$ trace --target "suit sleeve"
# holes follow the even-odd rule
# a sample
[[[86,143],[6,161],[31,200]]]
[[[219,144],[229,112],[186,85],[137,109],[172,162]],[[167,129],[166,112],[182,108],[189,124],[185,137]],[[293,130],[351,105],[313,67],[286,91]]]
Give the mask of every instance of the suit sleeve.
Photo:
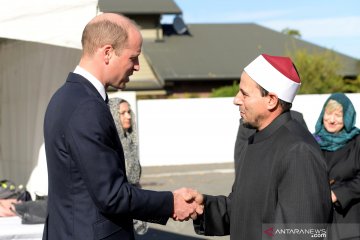
[[[71,116],[67,132],[65,137],[68,138],[68,147],[80,171],[92,199],[101,212],[108,214],[118,214],[131,216],[136,219],[155,221],[154,219],[166,219],[158,223],[166,223],[168,217],[172,215],[173,211],[173,196],[171,192],[158,192],[141,189],[134,187],[126,181],[123,152],[118,150],[119,144],[114,136],[113,129],[113,120],[111,114],[106,105],[96,100],[89,100],[82,103]],[[120,152],[122,156],[118,156]]]
[[[215,196],[205,195],[204,203],[204,214],[199,217],[198,219],[193,222],[195,232],[200,235],[213,236],[224,236],[230,234],[230,229],[231,197],[232,193],[228,197],[224,196]]]
[[[330,191],[325,162],[319,153],[305,144],[301,143],[291,147],[282,158],[280,162],[279,171],[278,201],[275,213],[275,223],[326,223],[330,221],[331,215],[331,204]]]

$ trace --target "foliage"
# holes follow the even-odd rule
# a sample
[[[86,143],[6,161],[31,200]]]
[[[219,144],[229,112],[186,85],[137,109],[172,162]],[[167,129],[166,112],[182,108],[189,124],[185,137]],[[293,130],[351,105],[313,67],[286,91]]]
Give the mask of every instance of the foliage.
[[[305,49],[299,49],[291,53],[290,51],[288,54],[293,60],[300,75],[301,81],[301,86],[298,94],[319,94],[339,92],[350,93],[360,92],[360,75],[355,79],[344,79],[338,74],[342,66],[340,61],[335,52],[329,50],[321,52],[310,53]],[[215,89],[212,90],[211,97],[232,97],[237,94],[239,87],[238,83],[234,82],[232,86],[226,86]]]
[[[195,93],[184,93],[182,96],[182,98],[199,98],[200,97],[199,94]]]
[[[327,51],[316,53],[310,53],[305,49],[295,51],[295,53],[291,54],[300,76],[302,82],[299,93],[302,94],[319,94],[323,93],[344,92],[345,88],[344,82],[342,78],[338,73],[341,66],[340,62],[335,53],[331,51]]]
[[[219,88],[213,89],[212,90],[210,97],[233,97],[238,93],[239,89],[239,85],[235,80],[232,85],[233,86],[224,86]]]
[[[360,75],[356,77],[358,78],[353,80],[347,79],[344,80],[343,92],[356,93],[360,92]]]
[[[299,31],[295,29],[292,29],[286,28],[281,31],[283,34],[284,34],[295,37],[300,38],[301,38],[301,34],[300,31]]]

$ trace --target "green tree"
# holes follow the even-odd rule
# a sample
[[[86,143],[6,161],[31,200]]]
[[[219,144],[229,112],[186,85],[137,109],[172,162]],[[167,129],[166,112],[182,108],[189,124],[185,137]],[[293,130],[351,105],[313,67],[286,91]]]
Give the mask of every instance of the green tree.
[[[282,30],[281,33],[291,36],[298,38],[301,38],[301,34],[300,31],[299,31],[295,29],[286,28]]]
[[[239,84],[235,80],[231,86],[224,86],[219,88],[213,89],[210,95],[210,97],[233,97],[238,93],[239,89]]]
[[[360,92],[360,75],[355,79],[345,79],[344,81],[343,92],[356,93]]]
[[[302,94],[319,94],[323,93],[344,92],[344,82],[341,77],[338,73],[341,66],[340,62],[335,53],[331,51],[327,51],[315,53],[310,53],[305,49],[295,51],[291,57],[293,59],[301,78],[301,82],[302,82],[299,93]]]
[[[360,92],[360,75],[355,79],[343,79],[343,77],[338,74],[342,66],[340,61],[335,52],[329,50],[320,52],[309,53],[307,49],[299,49],[292,52],[288,51],[288,55],[293,59],[299,73],[301,80],[301,86],[298,94],[318,94],[339,92],[350,93]],[[231,97],[237,94],[239,87],[238,83],[234,81],[233,86],[226,86],[215,89],[212,90],[211,97]]]

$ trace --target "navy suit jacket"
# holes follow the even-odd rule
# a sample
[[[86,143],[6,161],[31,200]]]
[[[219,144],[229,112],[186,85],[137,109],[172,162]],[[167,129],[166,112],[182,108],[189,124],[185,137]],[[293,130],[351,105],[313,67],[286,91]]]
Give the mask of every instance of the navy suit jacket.
[[[134,239],[132,218],[165,224],[173,212],[173,196],[171,192],[158,192],[140,189],[129,184],[126,177],[124,156],[123,151],[110,110],[96,89],[88,80],[77,74],[70,73],[65,84],[53,95],[47,108],[44,123],[44,134],[49,180],[48,207],[48,215],[45,225],[43,239],[55,240],[60,239],[68,240],[75,239]]]

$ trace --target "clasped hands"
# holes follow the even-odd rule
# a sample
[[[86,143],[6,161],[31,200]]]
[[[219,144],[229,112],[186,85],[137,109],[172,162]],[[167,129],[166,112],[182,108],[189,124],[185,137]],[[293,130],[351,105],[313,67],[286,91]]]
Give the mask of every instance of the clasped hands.
[[[204,199],[202,194],[201,194],[195,190],[188,188],[183,188],[173,191],[174,201],[174,208],[173,219],[177,221],[182,221],[191,219],[196,220],[197,216],[203,214],[204,207],[203,203]]]

